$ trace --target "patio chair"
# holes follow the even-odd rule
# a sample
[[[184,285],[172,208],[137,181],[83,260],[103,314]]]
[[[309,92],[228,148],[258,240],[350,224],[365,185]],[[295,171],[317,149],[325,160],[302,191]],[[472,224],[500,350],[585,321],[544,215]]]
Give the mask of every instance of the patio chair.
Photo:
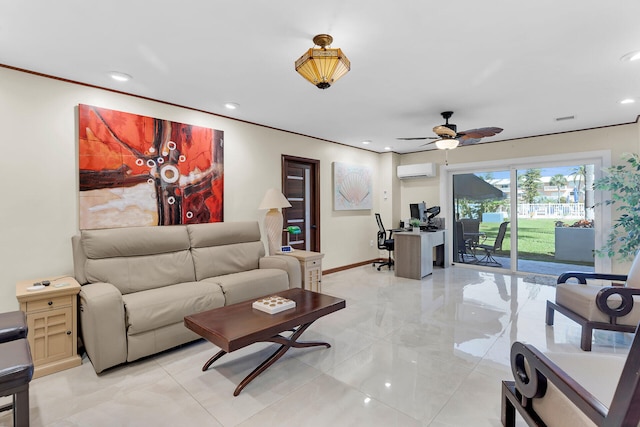
[[[492,245],[484,244],[479,244],[473,247],[474,250],[481,249],[485,251],[483,257],[478,260],[478,264],[485,265],[491,265],[499,267],[503,265],[493,257],[497,251],[502,250],[502,244],[506,234],[506,230],[509,223],[509,221],[506,221],[500,224],[497,236],[493,244]]]
[[[456,221],[455,230],[456,252],[458,262],[465,263],[477,263],[478,260],[474,253],[472,249],[471,243],[471,239],[465,237],[465,231],[464,224],[460,221]]]
[[[465,238],[470,238],[472,242],[470,242],[472,246],[476,246],[480,243],[480,239],[483,235],[486,240],[486,236],[484,233],[480,233],[479,228],[480,224],[480,220],[476,219],[468,218],[461,218],[460,221],[464,225],[464,230]]]
[[[547,356],[531,345],[515,341],[511,348],[510,358],[514,381],[502,381],[502,402],[501,417],[503,426],[512,427],[516,426],[516,409],[528,426],[563,427],[601,426],[613,427],[639,426],[640,417],[640,334],[636,334],[626,359],[608,354],[560,354]],[[574,374],[570,375],[554,362],[560,363]]]
[[[634,309],[634,300],[640,297],[640,251],[634,260],[628,275],[575,272],[567,272],[560,275],[557,280],[555,303],[547,300],[546,317],[546,325],[554,325],[554,312],[557,311],[581,325],[582,329],[580,348],[585,351],[591,351],[593,329],[598,329],[625,332],[634,332],[640,320],[640,308]],[[604,286],[586,283],[591,279],[613,281],[614,286]],[[572,279],[577,279],[578,283],[568,282]]]

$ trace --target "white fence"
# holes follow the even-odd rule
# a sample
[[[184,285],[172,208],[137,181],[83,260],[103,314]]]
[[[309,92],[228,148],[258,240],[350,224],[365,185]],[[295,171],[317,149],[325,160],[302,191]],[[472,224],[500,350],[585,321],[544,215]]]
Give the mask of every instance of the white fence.
[[[523,218],[556,218],[560,219],[565,218],[584,218],[585,216],[584,203],[545,203],[541,204],[518,204],[518,217]]]

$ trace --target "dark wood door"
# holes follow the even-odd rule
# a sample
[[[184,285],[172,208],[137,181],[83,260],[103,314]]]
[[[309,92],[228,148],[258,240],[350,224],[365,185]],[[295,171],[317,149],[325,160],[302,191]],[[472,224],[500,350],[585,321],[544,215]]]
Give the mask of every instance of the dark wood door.
[[[306,250],[320,252],[319,180],[319,160],[282,155],[282,183],[283,193],[293,207],[283,209],[284,229],[290,226],[299,226],[301,234],[290,235],[290,245],[295,249]],[[283,244],[287,241],[288,233],[283,232]]]

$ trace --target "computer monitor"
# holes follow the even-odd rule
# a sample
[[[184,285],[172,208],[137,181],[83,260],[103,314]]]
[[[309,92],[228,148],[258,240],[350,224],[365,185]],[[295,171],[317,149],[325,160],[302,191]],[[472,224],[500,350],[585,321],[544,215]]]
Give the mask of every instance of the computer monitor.
[[[423,202],[419,203],[411,203],[410,206],[410,212],[411,218],[415,218],[420,220],[421,222],[425,222],[426,220],[425,212],[426,210],[426,204]]]

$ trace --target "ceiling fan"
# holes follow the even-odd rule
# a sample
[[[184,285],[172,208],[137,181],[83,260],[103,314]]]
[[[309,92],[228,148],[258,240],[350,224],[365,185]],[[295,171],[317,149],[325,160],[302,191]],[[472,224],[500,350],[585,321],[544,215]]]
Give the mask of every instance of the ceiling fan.
[[[497,127],[486,127],[457,132],[457,125],[448,123],[453,113],[451,110],[440,113],[445,120],[445,124],[436,126],[432,129],[436,136],[430,137],[422,137],[396,138],[399,140],[424,140],[433,139],[431,141],[421,145],[422,146],[434,143],[440,149],[449,150],[461,146],[475,144],[485,137],[493,136],[501,132],[504,129]]]

